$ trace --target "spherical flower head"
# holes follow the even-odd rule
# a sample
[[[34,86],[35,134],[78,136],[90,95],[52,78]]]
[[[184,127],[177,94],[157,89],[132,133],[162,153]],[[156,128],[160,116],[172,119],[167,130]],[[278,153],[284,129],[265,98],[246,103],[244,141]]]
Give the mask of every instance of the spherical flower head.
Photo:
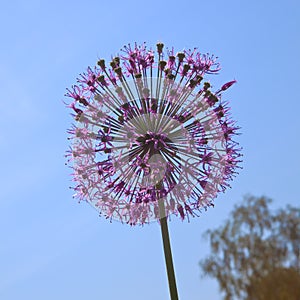
[[[70,130],[71,149],[67,152],[68,162],[73,170],[75,197],[90,203],[103,215],[110,220],[114,219],[133,225],[148,223],[170,215],[179,216],[182,220],[197,216],[201,210],[213,205],[213,201],[219,192],[224,192],[239,167],[241,153],[238,144],[233,139],[239,129],[230,116],[230,109],[227,102],[221,101],[222,93],[236,82],[232,80],[213,92],[211,84],[206,77],[219,71],[219,65],[214,57],[207,54],[203,55],[195,49],[182,51],[175,54],[174,49],[164,51],[164,43],[158,43],[155,51],[147,48],[145,44],[124,46],[119,56],[113,58],[109,64],[103,59],[99,60],[96,67],[90,68],[78,79],[78,83],[65,94],[73,100],[68,106],[72,109],[75,122]]]

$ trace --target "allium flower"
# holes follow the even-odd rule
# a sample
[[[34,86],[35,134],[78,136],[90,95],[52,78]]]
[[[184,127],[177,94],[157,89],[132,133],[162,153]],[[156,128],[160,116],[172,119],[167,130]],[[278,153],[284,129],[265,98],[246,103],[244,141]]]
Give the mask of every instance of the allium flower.
[[[240,150],[233,138],[239,129],[231,118],[229,104],[221,99],[222,93],[230,87],[235,81],[226,82],[220,89],[215,89],[206,77],[212,74],[216,74],[220,69],[215,57],[199,53],[196,48],[175,53],[173,47],[165,52],[163,44],[158,43],[156,51],[147,48],[145,44],[123,47],[119,56],[115,57],[107,64],[103,59],[99,60],[96,67],[90,68],[78,79],[78,83],[68,90],[67,96],[73,100],[68,106],[72,109],[76,122],[68,132],[72,141],[71,148],[67,155],[73,170],[75,196],[92,204],[101,214],[110,219],[116,219],[131,225],[142,224],[170,215],[179,216],[182,220],[197,216],[199,211],[213,205],[213,201],[219,192],[224,192],[235,174],[240,160]]]

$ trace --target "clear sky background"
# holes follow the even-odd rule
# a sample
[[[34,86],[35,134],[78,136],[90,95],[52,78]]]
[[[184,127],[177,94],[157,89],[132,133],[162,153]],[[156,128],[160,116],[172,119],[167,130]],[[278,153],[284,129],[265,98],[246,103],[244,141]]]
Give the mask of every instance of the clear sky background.
[[[188,223],[172,218],[170,230],[180,300],[221,300],[217,283],[211,279],[201,279],[198,262],[208,254],[208,243],[200,237],[206,229],[220,226],[234,206],[248,193],[258,196],[265,195],[274,199],[273,209],[288,204],[299,206],[300,152],[300,2],[296,0],[274,1],[232,1],[133,1],[1,1],[0,18],[0,168],[0,300],[61,300],[70,299],[109,300],[122,299],[139,300],[168,299],[168,288],[159,225],[155,223],[142,227],[132,227],[100,218],[95,210],[85,203],[78,204],[72,197],[72,191],[68,189],[70,182],[69,169],[65,167],[64,153],[68,146],[66,130],[72,121],[62,102],[65,89],[73,84],[78,74],[84,71],[88,65],[94,65],[99,57],[109,58],[128,42],[146,42],[152,46],[161,41],[177,50],[197,46],[201,52],[209,52],[218,55],[223,69],[213,82],[220,84],[235,79],[239,82],[223,95],[231,102],[232,114],[242,128],[242,135],[237,139],[244,148],[243,168],[230,189],[216,199],[215,206]]]

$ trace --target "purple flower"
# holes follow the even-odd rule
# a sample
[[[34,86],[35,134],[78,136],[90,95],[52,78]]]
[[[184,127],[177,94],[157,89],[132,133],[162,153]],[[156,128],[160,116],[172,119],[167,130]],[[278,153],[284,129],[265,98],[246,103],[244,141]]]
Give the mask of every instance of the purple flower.
[[[213,205],[213,201],[219,192],[224,192],[239,167],[241,153],[238,145],[233,139],[239,129],[231,118],[229,104],[221,100],[222,92],[228,89],[235,81],[230,81],[214,92],[206,77],[210,74],[216,74],[220,69],[215,57],[207,54],[202,55],[196,48],[176,53],[173,48],[164,52],[164,45],[158,42],[156,52],[144,45],[127,45],[121,51],[121,55],[113,58],[108,64],[102,59],[98,61],[97,67],[87,69],[86,73],[82,74],[75,85],[65,95],[73,100],[67,106],[73,110],[76,122],[68,132],[72,141],[71,148],[66,155],[73,170],[75,197],[90,203],[103,215],[109,219],[116,219],[131,225],[143,224],[159,218],[159,201],[163,201],[166,215],[179,216],[182,220],[197,216],[197,211]]]

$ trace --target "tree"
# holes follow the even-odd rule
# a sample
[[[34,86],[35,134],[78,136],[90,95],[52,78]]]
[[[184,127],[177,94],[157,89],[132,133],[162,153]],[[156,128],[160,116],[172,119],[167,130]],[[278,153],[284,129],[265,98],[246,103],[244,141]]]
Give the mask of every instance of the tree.
[[[210,255],[200,262],[203,274],[217,279],[220,289],[224,294],[224,300],[241,299],[249,300],[284,299],[294,300],[299,298],[294,296],[296,290],[300,290],[300,209],[290,206],[273,212],[268,208],[272,200],[265,197],[246,196],[242,204],[236,206],[232,212],[229,219],[220,227],[215,230],[208,230],[204,235],[209,238],[211,251]],[[270,290],[276,281],[276,296],[272,297],[271,292],[275,292]],[[281,293],[284,298],[278,298]]]
[[[299,271],[295,268],[291,267],[287,268],[282,267],[280,268],[275,268],[265,276],[261,277],[255,277],[250,279],[250,283],[249,287],[247,291],[247,300],[300,300],[300,275]]]

